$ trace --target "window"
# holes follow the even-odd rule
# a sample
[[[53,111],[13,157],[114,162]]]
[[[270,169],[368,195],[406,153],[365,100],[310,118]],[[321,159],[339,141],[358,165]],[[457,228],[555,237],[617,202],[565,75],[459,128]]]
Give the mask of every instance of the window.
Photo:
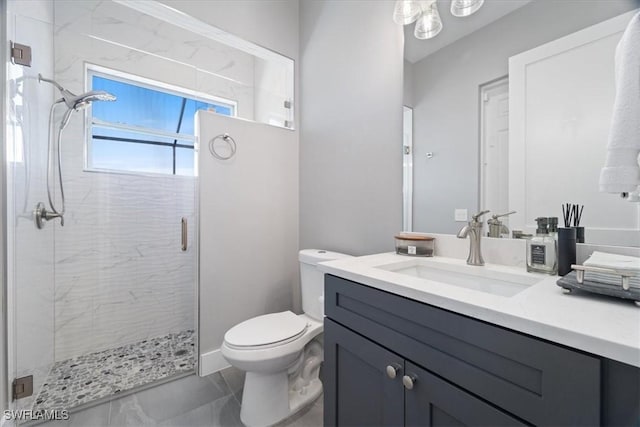
[[[160,84],[154,86],[147,81],[130,76],[123,77],[119,72],[117,76],[88,69],[88,75],[92,90],[103,90],[113,94],[118,98],[115,102],[93,102],[91,110],[92,114],[87,154],[87,166],[91,170],[128,171],[192,176],[194,172],[194,116],[197,111],[203,109],[230,116],[236,116],[236,103],[233,101],[189,94]]]

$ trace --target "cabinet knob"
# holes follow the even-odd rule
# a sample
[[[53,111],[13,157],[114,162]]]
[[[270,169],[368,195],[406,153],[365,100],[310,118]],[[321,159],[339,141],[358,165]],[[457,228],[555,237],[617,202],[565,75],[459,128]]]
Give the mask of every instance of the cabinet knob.
[[[388,377],[392,379],[396,378],[398,372],[402,369],[401,365],[400,365],[396,363],[392,363],[386,367],[386,372]]]
[[[405,375],[403,376],[402,380],[404,387],[408,390],[412,390],[414,386],[414,384],[417,380],[418,378],[415,374],[409,373],[411,374]]]

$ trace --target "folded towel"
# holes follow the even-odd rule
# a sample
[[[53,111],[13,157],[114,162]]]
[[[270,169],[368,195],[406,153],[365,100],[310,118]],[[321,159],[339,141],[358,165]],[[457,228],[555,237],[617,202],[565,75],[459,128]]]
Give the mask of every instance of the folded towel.
[[[637,162],[640,150],[640,12],[633,16],[624,33],[617,47],[615,58],[616,91],[611,128],[609,133],[607,159],[600,175],[600,191],[612,193],[632,192],[637,190],[640,180],[640,167]]]
[[[622,284],[622,279],[620,275],[614,275],[610,274],[585,271],[584,275],[584,279],[588,281],[610,285],[616,287],[620,287]],[[640,276],[629,277],[630,284],[629,282],[630,287],[632,287],[640,289]]]
[[[588,266],[613,269],[631,273],[640,274],[640,258],[636,257],[608,253],[596,251],[594,251],[590,257],[582,265]]]

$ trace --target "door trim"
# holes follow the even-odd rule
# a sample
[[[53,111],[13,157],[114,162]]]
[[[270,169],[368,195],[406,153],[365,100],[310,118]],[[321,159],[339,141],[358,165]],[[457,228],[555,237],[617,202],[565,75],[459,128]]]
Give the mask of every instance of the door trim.
[[[507,96],[509,93],[509,76],[506,75],[485,83],[479,86],[479,111],[480,115],[479,120],[479,154],[478,177],[478,196],[478,211],[485,210],[485,203],[486,191],[485,193],[484,165],[486,153],[485,145],[485,132],[486,106],[485,97],[496,89],[506,87]],[[497,212],[493,212],[493,214],[500,214]]]

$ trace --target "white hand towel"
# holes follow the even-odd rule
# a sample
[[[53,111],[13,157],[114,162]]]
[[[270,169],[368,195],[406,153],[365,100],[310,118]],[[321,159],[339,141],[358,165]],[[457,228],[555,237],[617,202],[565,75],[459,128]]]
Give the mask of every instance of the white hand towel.
[[[640,183],[640,167],[637,160],[640,149],[640,11],[630,21],[617,47],[615,56],[616,94],[612,119],[612,125],[609,133],[607,158],[600,175],[600,191],[611,193],[633,192]]]
[[[587,266],[606,268],[625,271],[631,273],[640,273],[640,258],[636,257],[608,253],[595,251],[592,254],[583,264]]]

